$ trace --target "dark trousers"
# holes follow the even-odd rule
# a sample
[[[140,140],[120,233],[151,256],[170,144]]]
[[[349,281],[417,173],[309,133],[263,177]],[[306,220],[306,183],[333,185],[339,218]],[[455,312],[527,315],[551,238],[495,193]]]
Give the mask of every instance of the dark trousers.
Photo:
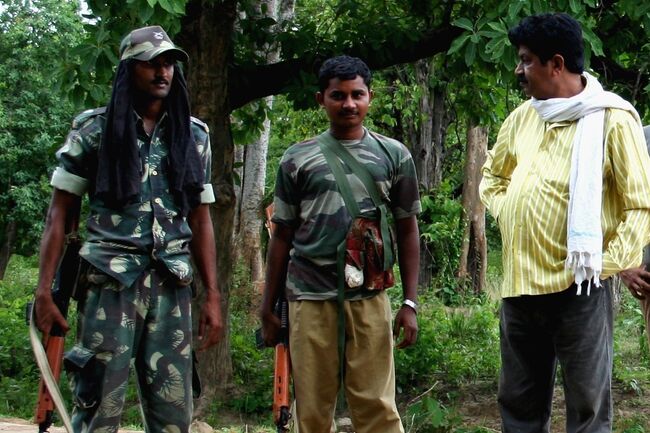
[[[612,431],[612,405],[611,392],[613,328],[611,293],[610,289],[592,287],[590,296],[586,296],[586,290],[578,297],[574,285],[563,292],[545,295],[505,298],[502,304],[500,318],[500,340],[502,363],[498,396],[503,433],[548,433],[550,428],[550,415],[557,363],[560,363],[566,401],[566,432],[571,433],[603,433]]]

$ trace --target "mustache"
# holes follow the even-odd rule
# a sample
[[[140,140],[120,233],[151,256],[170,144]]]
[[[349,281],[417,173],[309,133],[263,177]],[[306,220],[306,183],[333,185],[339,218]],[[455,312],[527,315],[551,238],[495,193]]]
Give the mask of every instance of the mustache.
[[[152,84],[163,84],[167,85],[169,84],[168,80],[161,78],[157,78],[152,81]]]
[[[342,115],[358,114],[360,112],[357,110],[341,110],[339,113]]]
[[[528,82],[524,75],[523,74],[519,74],[518,76],[517,74],[517,82],[520,84],[527,84]]]

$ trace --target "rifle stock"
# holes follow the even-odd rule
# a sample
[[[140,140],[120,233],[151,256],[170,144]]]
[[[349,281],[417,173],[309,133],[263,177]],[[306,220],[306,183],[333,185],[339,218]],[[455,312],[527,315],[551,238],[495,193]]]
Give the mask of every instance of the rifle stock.
[[[274,384],[273,407],[274,421],[277,427],[277,432],[283,432],[288,431],[286,427],[290,418],[290,373],[291,367],[290,362],[288,338],[288,304],[286,299],[282,298],[278,302],[281,325],[280,341],[275,346]]]
[[[288,303],[283,293],[278,300],[275,309],[275,314],[280,320],[281,324],[279,340],[275,347],[274,368],[273,414],[278,433],[280,433],[288,431],[287,425],[291,417],[290,404],[290,381],[291,369],[289,349],[289,333],[288,310]],[[274,230],[274,223],[272,222],[273,204],[265,208],[266,220],[265,225],[270,239]]]

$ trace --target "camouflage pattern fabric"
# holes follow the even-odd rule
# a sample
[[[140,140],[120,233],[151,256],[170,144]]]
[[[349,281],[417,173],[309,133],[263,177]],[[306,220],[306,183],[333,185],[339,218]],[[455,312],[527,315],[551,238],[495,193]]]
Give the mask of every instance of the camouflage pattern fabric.
[[[117,433],[125,397],[131,360],[135,360],[138,388],[147,432],[188,433],[192,415],[191,312],[191,290],[189,286],[178,285],[178,280],[165,269],[146,269],[131,287],[126,287],[91,265],[86,278],[86,299],[80,302],[78,312],[78,341],[64,357],[75,401],[72,419],[75,433]]]
[[[334,177],[319,148],[316,137],[304,142],[292,145],[283,155],[276,179],[273,222],[295,228],[293,246],[287,273],[287,298],[292,301],[299,300],[336,300],[337,289],[336,268],[336,247],[345,237],[351,221],[351,217],[337,188]],[[409,217],[421,211],[415,167],[408,149],[401,142],[367,131],[364,137],[356,141],[341,141],[342,145],[369,170],[375,181],[381,197],[396,219]],[[354,196],[357,200],[362,214],[371,215],[375,209],[372,201],[362,182],[354,175],[346,164],[342,162]],[[362,288],[347,290],[345,295],[348,300],[368,298],[378,293]]]
[[[122,41],[120,47],[120,60],[125,60],[131,58],[142,61],[148,61],[161,54],[166,53],[172,54],[178,59],[184,61],[188,61],[188,55],[182,50],[175,46],[165,31],[159,26],[149,26],[134,30],[127,35]]]
[[[191,281],[192,275],[188,245],[192,235],[186,219],[181,215],[168,186],[168,146],[165,140],[166,114],[161,118],[150,137],[146,136],[139,118],[137,127],[142,169],[142,178],[140,199],[118,211],[105,206],[94,194],[98,150],[105,121],[103,108],[85,112],[77,117],[64,144],[56,154],[60,164],[53,175],[51,183],[54,187],[79,195],[89,192],[90,212],[87,221],[87,238],[79,254],[85,259],[129,288],[153,259],[163,262],[180,280]],[[200,200],[204,203],[214,202],[214,195],[210,183],[211,152],[207,126],[193,117],[191,124],[197,147],[205,169],[205,186]]]

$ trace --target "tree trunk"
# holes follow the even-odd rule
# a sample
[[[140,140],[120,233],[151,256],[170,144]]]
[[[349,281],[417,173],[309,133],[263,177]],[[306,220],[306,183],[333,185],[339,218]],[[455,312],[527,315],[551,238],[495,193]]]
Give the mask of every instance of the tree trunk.
[[[254,143],[244,146],[241,191],[238,195],[238,222],[237,226],[238,250],[240,257],[250,271],[250,278],[259,293],[263,289],[264,265],[261,249],[261,235],[263,220],[263,211],[262,207],[266,177],[266,162],[271,126],[271,120],[267,117],[263,123],[263,128],[259,139]],[[260,14],[266,11],[267,16],[280,23],[294,16],[294,0],[261,0],[257,6]],[[265,59],[269,64],[277,62],[280,56],[279,48],[275,47],[264,46],[258,54],[262,55],[266,52]],[[265,103],[270,111],[273,104],[273,97],[270,96],[260,103]]]
[[[0,280],[3,280],[13,249],[15,241],[17,230],[17,225],[15,220],[8,220],[5,229],[5,234],[4,241],[0,250]]]
[[[433,89],[432,147],[431,168],[431,187],[434,188],[441,184],[443,172],[443,163],[445,155],[445,150],[444,146],[448,127],[451,119],[448,113],[446,104],[447,88],[443,85],[436,85]]]
[[[404,126],[412,144],[412,152],[420,189],[423,194],[428,194],[440,184],[442,177],[442,164],[444,157],[444,144],[449,118],[445,110],[446,87],[440,85],[432,87],[430,82],[433,71],[433,59],[424,59],[414,63],[415,80],[422,93],[418,102],[420,118]],[[420,243],[421,252],[418,279],[419,288],[429,288],[433,277],[433,257],[426,242],[421,238]]]
[[[433,143],[434,111],[434,96],[431,88],[428,84],[430,79],[430,72],[432,68],[432,60],[425,59],[419,61],[414,64],[414,71],[416,82],[421,91],[421,95],[418,102],[419,113],[420,117],[408,125],[407,129],[412,140],[413,156],[420,189],[425,192],[429,192],[435,185],[433,181],[433,173],[435,168],[433,164],[434,142]]]
[[[203,384],[203,396],[196,402],[195,417],[201,417],[214,397],[226,395],[233,387],[232,363],[230,354],[228,316],[229,297],[233,266],[232,243],[233,218],[235,207],[235,198],[233,190],[233,171],[234,149],[229,122],[228,77],[227,69],[229,54],[231,50],[231,37],[236,16],[236,0],[225,0],[218,2],[205,2],[197,0],[187,3],[187,13],[182,22],[182,40],[178,41],[189,53],[188,83],[195,115],[210,125],[210,133],[212,152],[212,182],[215,192],[216,202],[211,208],[216,243],[218,280],[222,296],[222,315],[225,326],[224,337],[217,346],[199,354],[199,370]],[[203,299],[203,290],[199,287],[197,300]],[[194,311],[199,311],[199,305],[194,304]]]
[[[262,133],[258,141],[244,147],[244,165],[239,210],[239,251],[242,259],[250,271],[251,280],[256,287],[260,288],[263,277],[263,262],[261,252],[262,206],[266,176],[266,161],[271,125],[271,121],[267,118],[264,122]],[[273,98],[268,96],[266,103],[271,107]]]
[[[485,162],[487,150],[487,127],[472,126],[468,128],[466,156],[462,201],[464,212],[464,231],[462,248],[458,273],[460,286],[467,288],[471,287],[472,291],[477,294],[483,291],[485,287],[487,264],[487,243],[485,231],[485,206],[481,203],[478,192],[478,188],[481,178],[481,168]]]

